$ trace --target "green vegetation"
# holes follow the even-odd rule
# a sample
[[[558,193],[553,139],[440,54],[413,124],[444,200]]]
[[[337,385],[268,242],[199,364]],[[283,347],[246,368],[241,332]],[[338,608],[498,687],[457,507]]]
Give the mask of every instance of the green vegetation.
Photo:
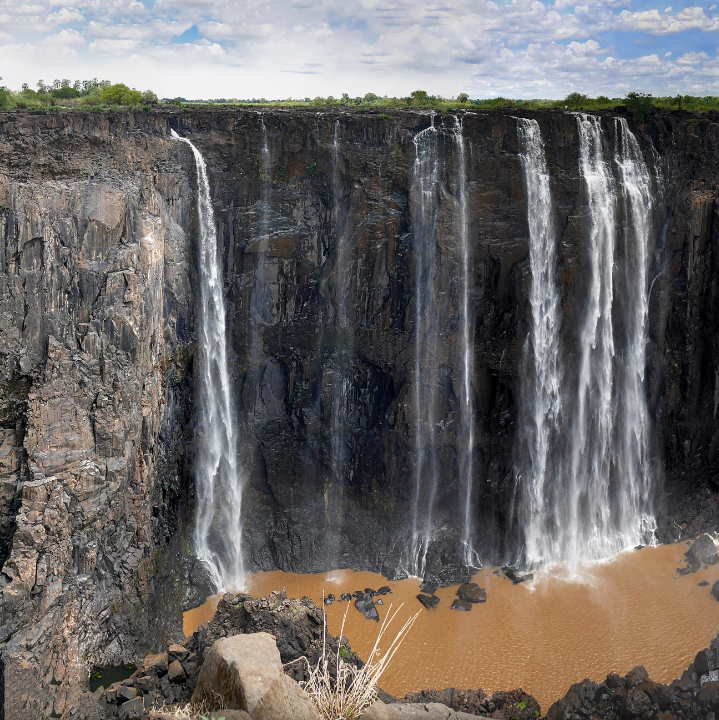
[[[624,107],[637,122],[641,122],[656,109],[673,110],[698,113],[719,111],[719,96],[700,97],[680,94],[672,97],[653,97],[650,93],[630,92],[625,97],[589,96],[575,91],[560,100],[544,99],[518,100],[502,97],[471,99],[465,91],[454,98],[445,98],[433,95],[424,90],[415,90],[406,97],[396,98],[369,93],[353,98],[344,92],[339,99],[332,96],[281,100],[221,98],[209,100],[188,100],[181,96],[159,100],[156,94],[150,90],[141,92],[126,85],[93,79],[84,81],[56,80],[50,86],[39,80],[34,91],[25,83],[18,92],[0,85],[0,109],[38,109],[107,110],[118,112],[131,107],[149,111],[155,107],[190,109],[226,108],[259,105],[267,107],[327,108],[340,107],[346,111],[371,112],[410,108],[449,112],[465,109],[480,109],[585,111],[614,110]],[[380,117],[389,118],[387,112],[380,112]],[[306,168],[311,173],[314,168],[311,163]]]

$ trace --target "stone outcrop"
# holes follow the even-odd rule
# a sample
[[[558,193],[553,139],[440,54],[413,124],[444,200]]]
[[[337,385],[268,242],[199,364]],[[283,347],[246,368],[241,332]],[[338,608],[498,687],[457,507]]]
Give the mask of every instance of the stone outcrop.
[[[547,720],[574,720],[589,717],[605,720],[614,720],[619,717],[634,720],[651,717],[663,720],[688,720],[698,718],[709,718],[719,711],[719,640],[715,637],[710,647],[699,652],[694,661],[680,678],[667,685],[663,685],[652,681],[644,667],[636,667],[623,678],[613,673],[608,675],[604,683],[598,683],[588,680],[572,685],[565,697],[553,704],[547,715]]]
[[[411,529],[415,415],[410,386],[413,363],[414,253],[410,193],[415,156],[414,135],[430,123],[422,112],[332,113],[228,110],[106,113],[0,112],[0,561],[0,646],[5,716],[33,719],[85,708],[81,695],[91,668],[135,660],[180,638],[180,609],[205,594],[205,578],[188,558],[192,505],[194,304],[196,236],[194,163],[188,147],[167,138],[170,127],[191,138],[206,159],[223,260],[231,374],[242,442],[246,555],[249,569],[314,571],[342,565],[400,575]],[[716,277],[719,271],[719,123],[717,117],[656,113],[634,129],[647,158],[657,158],[664,189],[665,221],[652,252],[647,383],[653,428],[652,463],[667,479],[666,513],[659,519],[662,539],[694,536],[719,524],[717,386],[719,320]],[[510,517],[520,361],[527,330],[528,230],[515,118],[500,111],[464,114],[472,289],[475,427],[473,515],[479,531],[473,545],[486,562],[509,561],[518,532]],[[426,552],[427,578],[436,585],[467,578],[456,521],[461,496],[457,478],[459,300],[451,202],[444,202],[438,220],[437,311],[443,320],[438,363],[438,488],[435,539]],[[560,236],[559,273],[565,327],[576,327],[582,296],[582,252],[588,200],[579,180],[576,120],[570,113],[535,112],[545,143]],[[443,198],[456,193],[453,117],[437,115]],[[333,421],[338,396],[347,400],[340,422]],[[338,240],[346,244],[341,268]]]

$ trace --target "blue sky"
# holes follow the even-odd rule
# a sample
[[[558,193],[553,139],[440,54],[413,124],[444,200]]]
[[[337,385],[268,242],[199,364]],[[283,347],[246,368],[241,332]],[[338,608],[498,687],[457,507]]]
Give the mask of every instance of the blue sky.
[[[466,91],[473,97],[506,96],[556,98],[573,91],[621,97],[631,90],[665,94],[719,95],[719,1],[660,2],[653,0],[465,0],[428,4],[414,0],[361,0],[352,4],[338,0],[32,0],[20,5],[12,0],[0,0],[0,75],[10,87],[63,78],[80,79],[96,77],[156,91],[161,97],[182,95],[188,98],[276,98],[373,93],[402,96],[420,88],[449,98]]]

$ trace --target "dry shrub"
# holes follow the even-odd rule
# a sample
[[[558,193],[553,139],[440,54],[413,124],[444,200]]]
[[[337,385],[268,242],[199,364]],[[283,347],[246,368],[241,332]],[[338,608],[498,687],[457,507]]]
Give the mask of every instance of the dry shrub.
[[[363,710],[377,700],[377,684],[419,615],[419,612],[407,620],[383,653],[380,645],[402,605],[393,614],[391,603],[387,614],[380,627],[375,643],[364,667],[359,669],[345,662],[340,651],[343,646],[339,642],[336,657],[336,678],[331,676],[326,650],[326,615],[323,609],[323,654],[313,669],[306,658],[300,658],[307,664],[309,679],[300,683],[312,700],[321,717],[325,720],[354,720],[360,716]],[[344,625],[350,605],[348,604],[344,614],[340,635],[344,635]]]

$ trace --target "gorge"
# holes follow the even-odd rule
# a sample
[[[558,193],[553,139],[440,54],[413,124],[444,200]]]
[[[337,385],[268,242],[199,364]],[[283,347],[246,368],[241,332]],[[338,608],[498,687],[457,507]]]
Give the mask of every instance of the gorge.
[[[641,125],[615,113],[522,112],[520,119],[502,111],[445,114],[209,110],[110,113],[0,113],[0,207],[3,467],[1,520],[3,717],[63,716],[72,708],[89,715],[88,670],[129,661],[181,634],[181,613],[219,588],[235,586],[246,571],[318,572],[338,568],[371,570],[393,579],[416,574],[435,586],[459,581],[484,564],[529,566],[594,559],[640,543],[675,540],[716,528],[717,401],[718,118],[657,111]]]

